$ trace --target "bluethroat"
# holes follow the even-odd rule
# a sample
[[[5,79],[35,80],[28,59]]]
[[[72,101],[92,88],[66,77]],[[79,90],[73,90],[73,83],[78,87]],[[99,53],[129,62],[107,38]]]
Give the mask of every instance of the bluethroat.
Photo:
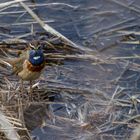
[[[18,58],[6,59],[3,60],[8,63],[12,66],[13,70],[13,73],[19,76],[21,80],[21,85],[22,87],[21,88],[23,93],[23,81],[30,81],[30,95],[32,99],[32,81],[38,79],[40,76],[42,71],[45,66],[45,60],[43,51],[40,46],[38,47],[36,47],[30,44],[28,49],[22,52],[21,53]]]

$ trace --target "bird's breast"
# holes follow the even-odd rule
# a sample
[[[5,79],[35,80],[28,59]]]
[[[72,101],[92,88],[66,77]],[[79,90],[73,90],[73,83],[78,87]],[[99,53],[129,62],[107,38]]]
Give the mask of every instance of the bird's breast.
[[[45,63],[44,61],[43,63],[39,65],[35,65],[35,66],[31,64],[28,60],[26,60],[26,64],[25,64],[28,70],[32,72],[38,72],[42,71],[43,67],[44,69]]]
[[[28,80],[26,81],[33,80],[37,80],[35,79],[39,78],[39,76],[40,76],[42,71],[45,66],[45,63],[40,64],[42,65],[36,66],[33,65],[27,60],[26,59],[23,65],[23,70],[17,74],[24,80]]]

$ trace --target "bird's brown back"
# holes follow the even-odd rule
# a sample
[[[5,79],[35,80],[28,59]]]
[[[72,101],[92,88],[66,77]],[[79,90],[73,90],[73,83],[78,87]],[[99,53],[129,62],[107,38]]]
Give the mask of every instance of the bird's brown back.
[[[4,61],[10,64],[13,68],[13,74],[17,74],[23,70],[23,64],[26,59],[28,59],[28,52],[26,52],[22,53],[18,58],[9,58],[1,60],[4,62]]]

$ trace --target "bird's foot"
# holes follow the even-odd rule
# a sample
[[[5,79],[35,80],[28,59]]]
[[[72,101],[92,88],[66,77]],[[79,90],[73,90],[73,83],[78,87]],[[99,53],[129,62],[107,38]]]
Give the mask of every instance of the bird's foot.
[[[31,88],[29,89],[28,90],[28,97],[29,101],[33,101],[33,89]]]

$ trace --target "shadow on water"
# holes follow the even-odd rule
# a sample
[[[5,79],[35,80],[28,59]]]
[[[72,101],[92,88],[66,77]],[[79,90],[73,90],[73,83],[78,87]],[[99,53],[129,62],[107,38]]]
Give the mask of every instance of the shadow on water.
[[[128,119],[128,115],[132,116],[139,113],[139,103],[136,111],[131,103],[131,96],[134,95],[139,99],[140,98],[138,94],[140,90],[139,84],[140,80],[140,75],[139,70],[133,64],[139,64],[139,58],[134,57],[139,55],[139,44],[133,44],[123,43],[121,42],[131,40],[129,41],[139,40],[139,36],[135,34],[129,34],[122,31],[131,31],[135,32],[140,30],[139,23],[140,1],[133,0],[122,0],[118,1],[112,0],[46,0],[34,0],[32,7],[39,17],[67,37],[78,44],[93,49],[95,53],[94,55],[105,61],[100,64],[94,60],[68,60],[64,62],[64,65],[51,67],[47,67],[43,75],[47,82],[47,88],[51,90],[51,86],[58,87],[57,93],[54,89],[54,94],[49,94],[50,100],[54,103],[47,106],[32,106],[28,111],[34,110],[35,114],[31,116],[25,112],[25,116],[28,124],[27,125],[32,131],[33,139],[46,140],[84,140],[103,139],[105,140],[110,139],[123,140],[129,137],[132,131],[133,126],[129,126],[129,124],[124,122]],[[11,14],[5,16],[3,11],[0,15],[2,29],[0,39],[2,40],[14,36],[18,36],[30,32],[30,25],[28,22],[33,21],[27,13],[28,12],[14,16]],[[39,25],[35,23],[34,30],[36,33],[43,32]],[[8,11],[22,11],[22,7],[11,7]],[[29,35],[23,39],[31,40],[32,36]],[[48,109],[51,113],[51,118],[47,113]],[[26,22],[22,27],[19,23]],[[31,118],[33,125],[29,124]]]

